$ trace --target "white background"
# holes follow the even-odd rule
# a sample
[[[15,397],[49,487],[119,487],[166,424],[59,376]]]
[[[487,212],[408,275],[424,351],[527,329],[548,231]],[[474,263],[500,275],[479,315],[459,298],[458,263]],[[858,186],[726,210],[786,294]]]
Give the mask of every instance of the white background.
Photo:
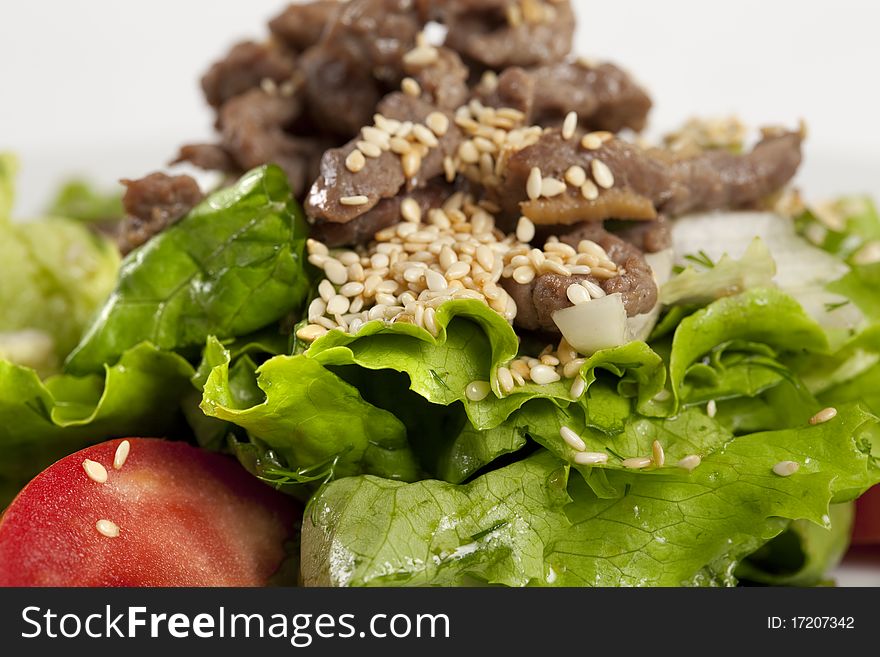
[[[211,116],[201,98],[197,80],[206,67],[237,39],[265,36],[265,20],[285,6],[283,0],[1,0],[0,5],[0,148],[18,151],[25,165],[20,211],[34,212],[60,176],[81,171],[108,182],[123,176],[137,176],[168,161],[182,142],[211,138]],[[705,0],[575,0],[580,19],[577,50],[582,54],[611,59],[631,70],[650,90],[655,101],[651,130],[670,129],[688,116],[737,113],[752,124],[778,122],[793,126],[803,117],[811,126],[806,161],[800,180],[810,198],[842,192],[880,191],[880,96],[876,75],[880,57],[880,3],[873,0],[802,1],[784,0],[739,0],[725,3]]]

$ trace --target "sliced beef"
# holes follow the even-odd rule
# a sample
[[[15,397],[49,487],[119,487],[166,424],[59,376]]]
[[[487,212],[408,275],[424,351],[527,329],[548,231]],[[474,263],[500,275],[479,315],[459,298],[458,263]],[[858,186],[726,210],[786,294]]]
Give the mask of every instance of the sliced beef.
[[[628,128],[638,131],[644,128],[652,103],[649,96],[625,71],[610,63],[604,63],[594,66],[579,62],[561,62],[530,70],[535,82],[535,96],[532,122],[543,125],[561,120],[571,111],[577,111],[582,128],[589,130],[603,130],[615,132]]]
[[[300,59],[300,68],[305,82],[304,91],[309,117],[321,131],[347,139],[357,133],[361,126],[369,123],[382,94],[381,88],[364,62],[350,55],[347,51],[338,49],[331,43],[310,48]]]
[[[126,189],[123,202],[127,215],[121,224],[118,242],[120,250],[126,254],[145,243],[152,237],[178,221],[200,202],[204,197],[196,181],[188,176],[171,176],[161,173],[154,173],[138,180],[121,180]]]
[[[632,222],[616,220],[606,221],[604,225],[605,229],[629,243],[635,246],[644,253],[656,253],[672,247],[672,223],[663,215],[659,215],[656,220]]]
[[[401,222],[400,206],[404,199],[411,198],[417,201],[423,213],[427,214],[430,209],[440,207],[448,199],[452,192],[448,185],[440,183],[431,183],[427,187],[400,194],[392,198],[382,200],[371,210],[346,223],[319,222],[313,225],[311,234],[332,248],[366,243],[373,239],[375,233],[382,229]]]
[[[357,147],[360,136],[341,148],[326,151],[321,161],[319,176],[309,191],[305,206],[307,215],[316,222],[347,223],[375,208],[382,200],[394,198],[403,189],[412,190],[424,187],[432,180],[444,172],[443,159],[454,154],[462,140],[462,134],[454,123],[452,114],[446,112],[450,124],[448,132],[439,139],[439,145],[428,150],[416,175],[408,180],[404,174],[400,156],[390,151],[383,151],[379,158],[366,158],[366,167],[354,174],[345,166],[346,159]],[[382,100],[377,109],[384,117],[403,122],[423,123],[429,114],[439,110],[423,100],[400,93],[393,93]],[[367,203],[359,205],[343,205],[340,199],[365,195]]]
[[[528,0],[521,2],[510,0],[448,0],[442,3],[437,13],[448,29],[446,45],[461,53],[466,58],[492,69],[501,70],[509,66],[536,66],[561,60],[570,52],[575,28],[575,20],[569,0],[550,2],[542,0]]]
[[[578,275],[566,276],[554,273],[539,275],[530,284],[520,284],[511,279],[503,279],[502,285],[515,301],[518,309],[514,324],[520,328],[558,334],[558,329],[552,319],[553,312],[572,306],[567,296],[567,290],[570,285],[586,280],[596,283],[608,294],[620,293],[629,317],[649,312],[657,304],[658,292],[651,268],[638,248],[622,239],[607,232],[597,223],[586,223],[559,239],[575,248],[583,240],[591,240],[604,248],[610,258],[618,267],[619,275],[609,279],[602,279],[589,275]]]
[[[482,83],[476,88],[476,95],[485,105],[497,108],[511,108],[524,113],[526,123],[533,123],[532,118],[534,110],[536,82],[534,76],[521,67],[508,67],[498,78],[496,84],[489,86]]]
[[[208,103],[215,108],[219,107],[228,100],[258,86],[265,79],[280,83],[290,79],[296,69],[293,57],[268,44],[261,44],[249,41],[235,45],[224,59],[214,64],[202,78],[201,85]]]
[[[404,63],[404,72],[418,81],[422,89],[424,99],[441,109],[455,110],[466,102],[471,92],[468,85],[469,70],[457,53],[447,48],[438,48],[438,57],[436,61],[426,66],[418,66]]]
[[[206,171],[216,171],[233,174],[238,174],[243,172],[241,168],[235,161],[232,155],[221,146],[214,144],[190,144],[180,148],[177,158],[170,164],[176,164],[186,162]]]
[[[296,97],[284,97],[277,94],[268,94],[260,89],[254,89],[227,102],[221,110],[220,123],[223,147],[244,171],[268,163],[277,164],[286,172],[295,195],[301,196],[316,175],[321,155],[328,145],[326,140],[319,138],[297,137],[285,130],[300,114],[301,106]]]
[[[659,149],[646,150],[608,135],[606,141],[597,149],[585,149],[578,139],[565,140],[558,130],[549,130],[535,144],[513,154],[508,158],[502,186],[494,191],[499,204],[509,216],[525,215],[538,224],[568,224],[609,219],[655,219],[659,212],[674,216],[694,211],[742,207],[753,203],[780,189],[794,176],[801,161],[801,134],[790,132],[778,132],[765,137],[750,153],[738,155],[725,150],[711,150],[683,158]],[[569,167],[578,165],[591,173],[594,159],[604,164],[613,176],[613,185],[608,189],[601,189],[597,198],[588,201],[579,189],[570,187],[560,196],[530,200],[526,196],[527,181],[533,167],[539,168],[544,176],[562,180]]]
[[[318,43],[327,25],[332,22],[343,4],[337,0],[319,0],[314,2],[290,4],[281,14],[269,21],[269,28],[274,37],[294,51],[301,52]]]

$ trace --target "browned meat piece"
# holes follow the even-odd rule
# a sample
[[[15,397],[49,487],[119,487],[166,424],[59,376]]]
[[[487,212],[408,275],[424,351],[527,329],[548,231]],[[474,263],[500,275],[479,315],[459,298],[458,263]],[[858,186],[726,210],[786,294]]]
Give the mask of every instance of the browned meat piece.
[[[366,158],[366,166],[355,174],[346,167],[346,160],[356,148],[360,137],[340,148],[327,151],[321,160],[320,175],[309,192],[305,206],[307,215],[317,222],[347,223],[375,208],[380,201],[395,197],[404,188],[411,190],[421,188],[444,172],[443,159],[454,154],[462,140],[462,134],[454,123],[452,113],[445,112],[449,123],[448,132],[438,139],[437,147],[428,148],[424,157],[419,157],[414,175],[408,178],[404,175],[403,158],[394,152],[383,150],[378,158]],[[385,118],[403,122],[424,123],[429,114],[438,111],[435,107],[418,98],[394,92],[382,100],[377,109]],[[341,200],[363,196],[367,202],[355,204],[343,204]]]
[[[461,53],[464,57],[498,71],[509,66],[535,66],[561,60],[570,52],[575,28],[575,20],[569,0],[550,2],[542,0],[526,0],[522,3],[511,0],[447,0],[440,8],[439,15],[448,28],[446,45]]]
[[[292,57],[269,45],[252,42],[244,42],[235,45],[224,59],[215,63],[203,77],[201,83],[206,99],[211,106],[218,107],[231,98],[257,86],[266,78],[279,83],[290,79],[294,72],[295,63]]]
[[[121,224],[118,242],[120,250],[126,254],[145,243],[151,238],[179,220],[200,202],[204,197],[196,181],[188,176],[170,176],[160,173],[154,173],[138,180],[121,180],[122,184],[126,186],[123,202],[127,215]]]
[[[521,67],[509,67],[497,78],[497,84],[489,86],[482,83],[475,90],[478,97],[485,105],[498,108],[510,108],[515,109],[523,113],[527,123],[532,123],[531,119],[534,109],[536,83],[534,76]]]
[[[379,230],[401,222],[400,206],[404,199],[411,198],[417,201],[423,213],[427,214],[430,209],[440,207],[448,198],[452,192],[448,184],[432,183],[426,187],[380,201],[372,210],[346,223],[318,222],[312,228],[312,236],[320,240],[332,248],[369,242]]]
[[[663,215],[659,215],[656,220],[635,222],[631,221],[620,221],[614,220],[605,222],[604,226],[606,230],[635,246],[644,253],[656,253],[672,247],[672,223]]]
[[[404,63],[404,72],[418,81],[421,87],[424,99],[442,109],[455,110],[466,102],[470,94],[470,90],[467,83],[469,75],[469,71],[458,54],[447,48],[438,48],[439,58],[428,66],[418,66]]]
[[[304,77],[304,91],[310,118],[321,130],[347,139],[357,133],[361,126],[369,123],[382,94],[379,85],[362,62],[343,51],[336,51],[332,45],[320,45],[306,51],[300,60],[300,69]]]
[[[245,170],[269,163],[277,164],[286,172],[295,195],[301,197],[317,173],[317,165],[322,153],[328,145],[323,139],[299,137],[290,134],[286,130],[300,114],[301,106],[295,97],[283,97],[277,94],[268,94],[259,89],[254,89],[227,102],[221,109],[220,122],[223,148],[232,155],[240,167]]]
[[[518,327],[529,330],[539,330],[555,334],[559,332],[552,318],[553,312],[572,306],[567,296],[568,286],[586,279],[598,285],[608,294],[621,293],[628,317],[649,312],[657,304],[658,290],[650,267],[637,247],[607,232],[597,223],[586,223],[559,239],[575,248],[583,240],[591,240],[604,248],[610,258],[618,267],[619,275],[609,279],[601,279],[591,275],[576,275],[568,276],[552,273],[539,275],[530,284],[520,284],[511,279],[503,279],[502,285],[515,301],[518,309],[514,324]]]
[[[281,14],[269,21],[269,27],[272,34],[280,41],[293,50],[301,52],[314,45],[320,40],[326,26],[331,22],[342,5],[338,0],[320,0],[303,4],[296,3],[289,5]]]
[[[604,141],[595,148],[585,148],[579,139],[565,140],[557,129],[545,133],[537,143],[511,155],[507,162],[502,186],[494,191],[499,204],[509,216],[525,215],[537,224],[568,224],[609,219],[655,219],[659,211],[674,216],[693,211],[747,206],[780,189],[794,176],[801,161],[801,134],[784,132],[769,135],[748,154],[737,155],[725,150],[712,150],[683,158],[659,149],[646,150],[604,134]],[[582,167],[598,185],[592,193],[568,185],[563,193],[552,198],[542,197],[532,201],[527,196],[527,182],[533,168],[538,168],[543,177],[564,180],[566,172],[574,165]]]
[[[498,77],[497,84],[491,87],[482,82],[474,91],[484,104],[495,107],[511,107],[526,114],[526,122],[544,126],[560,124],[570,111],[577,112],[581,127],[588,130],[604,130],[617,132],[625,128],[640,130],[644,127],[651,104],[650,98],[624,71],[611,64],[602,64],[594,67],[578,62],[561,62],[529,70],[518,67],[509,67]]]
[[[544,125],[561,120],[571,111],[577,112],[582,127],[588,130],[605,130],[615,132],[628,128],[639,131],[643,129],[652,103],[646,92],[634,82],[628,74],[613,64],[605,63],[592,67],[582,63],[562,62],[534,69],[530,72],[535,81],[535,92],[533,123]]]
[[[180,148],[177,158],[171,164],[187,162],[206,171],[217,171],[234,174],[243,172],[230,154],[221,146],[213,144],[190,144]]]

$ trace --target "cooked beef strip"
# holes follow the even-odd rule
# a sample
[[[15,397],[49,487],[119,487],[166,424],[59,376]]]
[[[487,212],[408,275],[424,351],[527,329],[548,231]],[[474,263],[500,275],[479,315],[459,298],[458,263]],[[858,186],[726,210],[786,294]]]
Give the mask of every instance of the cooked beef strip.
[[[176,164],[186,162],[206,171],[216,171],[233,174],[239,174],[243,172],[230,153],[225,150],[222,146],[213,144],[192,144],[181,147],[177,156],[170,164]]]
[[[558,125],[571,110],[577,112],[581,127],[588,130],[604,130],[617,132],[625,128],[640,130],[644,127],[652,103],[647,93],[638,86],[626,72],[612,64],[606,63],[591,67],[581,62],[560,62],[528,70],[518,67],[511,67],[499,74],[497,86],[488,89],[483,83],[475,88],[476,96],[485,104],[495,107],[509,107],[522,111],[526,116],[527,123],[545,126]]]
[[[521,284],[509,278],[501,280],[503,286],[516,302],[518,311],[514,323],[517,327],[528,330],[537,330],[558,335],[559,331],[552,317],[554,312],[572,306],[567,296],[568,287],[583,280],[589,280],[598,285],[608,294],[621,293],[627,313],[630,317],[648,312],[655,306],[658,296],[658,290],[650,267],[637,247],[605,231],[600,223],[583,223],[571,232],[560,237],[561,241],[576,248],[581,240],[591,240],[603,247],[612,261],[619,266],[620,275],[610,279],[600,279],[590,275],[573,275],[547,274],[539,275],[530,284]]]
[[[449,130],[439,141],[439,146],[431,149],[423,159],[418,174],[408,181],[404,175],[400,155],[384,150],[379,158],[367,158],[365,168],[357,173],[350,172],[345,165],[346,158],[357,146],[360,136],[340,148],[327,151],[321,160],[320,174],[309,192],[305,205],[307,215],[316,222],[347,223],[375,208],[381,200],[395,197],[404,188],[411,190],[423,187],[430,181],[443,173],[443,158],[454,154],[462,140],[461,133],[454,123],[452,113],[446,112],[450,122]],[[418,98],[395,92],[383,99],[376,110],[387,118],[422,123],[437,108]],[[341,198],[364,195],[368,200],[366,204],[354,206],[341,204]]]
[[[268,94],[260,89],[254,89],[229,101],[221,108],[220,121],[223,148],[232,155],[240,167],[245,170],[267,163],[276,163],[285,170],[295,195],[299,197],[304,193],[317,171],[317,163],[328,144],[324,139],[293,136],[284,129],[297,118],[302,108],[296,97],[283,97],[277,94]]]
[[[629,243],[635,246],[644,253],[656,253],[672,247],[672,223],[662,214],[655,220],[634,222],[613,220],[604,222],[605,229]]]
[[[260,85],[265,78],[280,83],[290,79],[295,69],[295,62],[292,56],[268,44],[261,44],[253,42],[243,42],[234,46],[223,60],[216,62],[202,78],[201,83],[206,99],[211,106],[217,108],[230,99]]]
[[[346,223],[337,223],[321,221],[313,225],[311,235],[332,248],[361,244],[371,241],[376,233],[384,228],[397,224],[401,221],[400,206],[404,199],[409,198],[416,200],[425,215],[430,209],[440,207],[452,193],[451,186],[435,181],[426,187],[407,193],[402,193],[392,198],[384,199],[368,212]]]
[[[303,51],[319,42],[328,23],[332,22],[343,4],[337,0],[319,0],[303,4],[297,3],[291,4],[279,15],[269,21],[269,28],[274,37],[291,49],[298,52]]]
[[[536,20],[529,16],[520,16],[519,24],[513,25],[509,20],[509,12],[520,7],[520,3],[509,0],[448,0],[440,4],[438,15],[448,28],[446,44],[469,59],[493,69],[500,70],[510,66],[534,66],[561,60],[570,52],[575,28],[575,20],[569,0],[557,2],[543,2],[539,0],[528,0],[531,6],[546,9],[552,15]]]
[[[498,203],[510,217],[527,216],[537,224],[568,224],[609,219],[654,219],[660,211],[672,217],[694,211],[741,207],[755,202],[780,189],[794,176],[801,161],[801,134],[787,132],[768,135],[749,154],[737,155],[725,150],[712,150],[682,158],[661,149],[644,149],[611,136],[596,151],[582,148],[579,137],[566,141],[557,130],[549,130],[535,144],[510,155],[501,187],[493,191]],[[613,188],[600,191],[597,200],[587,201],[579,190],[570,187],[560,196],[529,201],[526,194],[527,180],[533,167],[539,168],[545,178],[551,176],[561,180],[572,165],[579,165],[590,173],[592,160],[601,160],[613,174]]]
[[[446,48],[442,47],[437,49],[439,53],[437,61],[427,66],[415,66],[404,63],[404,72],[418,81],[422,89],[424,99],[441,109],[454,110],[467,102],[470,92],[468,85],[469,70],[456,52]]]
[[[152,237],[178,221],[200,202],[204,197],[196,181],[188,176],[171,176],[161,173],[154,173],[138,180],[121,180],[126,189],[123,202],[127,215],[120,225],[118,240],[120,250],[126,254],[145,243]]]

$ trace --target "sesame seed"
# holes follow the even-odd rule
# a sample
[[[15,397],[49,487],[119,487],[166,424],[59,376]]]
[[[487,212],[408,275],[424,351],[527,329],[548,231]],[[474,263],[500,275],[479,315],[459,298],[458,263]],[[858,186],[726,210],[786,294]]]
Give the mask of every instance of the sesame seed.
[[[471,267],[468,263],[462,262],[455,262],[449,266],[446,271],[445,276],[448,280],[456,280],[461,279],[469,275],[471,271]]]
[[[341,286],[340,290],[340,294],[348,298],[352,298],[362,294],[364,290],[364,283],[352,281]]]
[[[390,149],[394,154],[403,155],[412,151],[412,143],[405,138],[397,137],[393,137],[390,141]]]
[[[684,469],[690,472],[700,465],[701,461],[701,456],[694,454],[683,457],[677,464],[677,467]]]
[[[571,274],[570,270],[556,261],[548,258],[543,260],[539,266],[541,273],[554,273],[563,276],[570,276]]]
[[[334,258],[329,258],[326,262],[324,267],[325,275],[330,282],[336,285],[342,285],[348,282],[348,272],[346,267],[338,260]]]
[[[371,143],[379,147],[383,150],[388,150],[390,147],[390,141],[391,135],[381,129],[371,126],[366,126],[361,129],[361,133],[364,139],[367,143]]]
[[[357,173],[363,170],[366,164],[366,160],[364,154],[359,150],[355,148],[348,156],[345,161],[346,166],[349,171],[353,173]]]
[[[456,167],[454,160],[450,157],[446,156],[443,162],[445,178],[447,182],[452,183],[455,179],[457,174]]]
[[[276,81],[271,78],[263,78],[260,83],[261,90],[268,95],[273,95],[277,94],[278,90]]]
[[[458,153],[461,160],[466,163],[471,164],[475,164],[479,162],[480,158],[480,154],[473,141],[468,140],[461,143]]]
[[[422,91],[419,83],[414,79],[410,77],[407,77],[402,80],[401,87],[402,91],[408,96],[417,97],[421,96]]]
[[[587,176],[586,171],[581,167],[576,165],[571,167],[566,171],[565,178],[567,183],[574,187],[579,188],[585,184],[587,180]]]
[[[533,167],[530,172],[527,182],[527,194],[529,199],[536,200],[541,197],[543,188],[543,180],[541,170],[537,167]]]
[[[717,413],[717,402],[713,399],[708,402],[706,408],[706,412],[709,418],[715,418]]]
[[[406,198],[401,203],[400,209],[402,217],[407,221],[415,223],[420,223],[422,218],[422,209],[418,202],[412,198]]]
[[[329,280],[325,279],[319,283],[318,290],[320,297],[326,302],[330,300],[336,293],[335,289],[332,283]]]
[[[449,120],[446,115],[440,112],[433,112],[427,116],[425,123],[433,132],[438,137],[442,137],[447,134],[449,127]]]
[[[635,457],[631,458],[628,458],[622,461],[621,465],[625,468],[632,469],[643,469],[651,465],[653,459],[645,457]]]
[[[380,157],[382,153],[382,149],[378,145],[365,141],[357,141],[357,147],[362,153],[366,157],[375,159]]]
[[[603,141],[600,136],[596,133],[588,133],[582,138],[581,143],[582,147],[588,150],[597,150],[601,148],[603,144]]]
[[[773,473],[781,477],[787,477],[793,474],[799,470],[800,464],[794,461],[782,461],[775,464],[772,469]]]
[[[572,378],[576,376],[580,370],[581,367],[585,364],[586,360],[582,358],[577,358],[566,363],[563,367],[563,373],[566,378]]]
[[[102,519],[96,522],[96,528],[99,533],[108,538],[115,538],[119,536],[120,531],[118,526],[110,520]]]
[[[591,165],[591,169],[593,177],[597,185],[605,189],[610,189],[614,184],[614,177],[609,167],[601,160],[597,158],[592,160]]]
[[[404,63],[411,66],[422,67],[430,65],[438,61],[439,57],[439,53],[437,49],[431,46],[420,46],[404,54]]]
[[[655,467],[662,467],[665,463],[665,453],[663,448],[661,444],[658,440],[654,440],[652,444],[652,460]]]
[[[411,179],[417,175],[421,167],[422,159],[420,155],[414,151],[410,151],[402,156],[401,161],[404,174],[406,178]]]
[[[340,203],[345,206],[361,206],[365,205],[369,203],[369,197],[362,195],[357,195],[353,196],[349,196],[340,198]]]
[[[444,276],[438,272],[432,270],[428,270],[425,275],[427,285],[430,290],[436,292],[446,290],[448,287],[448,282]]]
[[[565,140],[569,140],[574,137],[578,124],[578,114],[573,111],[568,113],[564,121],[562,129],[562,135]]]
[[[108,474],[104,466],[101,464],[92,460],[87,459],[83,461],[82,466],[85,472],[90,479],[98,483],[104,484],[108,478]]]
[[[828,407],[818,412],[817,414],[810,418],[809,422],[811,425],[815,425],[827,422],[836,417],[838,412],[836,408],[832,407]]]
[[[315,321],[326,313],[326,302],[321,298],[317,296],[310,304],[307,313],[308,320],[311,322]]]
[[[567,426],[562,426],[560,429],[560,435],[567,444],[577,451],[582,452],[586,451],[587,447],[586,443],[581,438],[577,433]]]
[[[327,304],[327,313],[333,315],[346,313],[349,310],[350,302],[348,298],[340,294],[333,297]]]
[[[576,464],[581,465],[591,465],[607,463],[608,459],[608,454],[601,452],[580,452],[575,454],[573,459]]]
[[[570,390],[571,397],[575,399],[579,399],[584,393],[586,389],[586,383],[584,379],[579,376],[573,380]]]
[[[518,241],[522,243],[529,243],[535,236],[536,229],[534,224],[528,217],[522,216],[518,222],[516,230],[516,236]]]
[[[566,291],[567,297],[572,304],[577,305],[588,302],[592,299],[589,293],[582,285],[576,283],[569,286]]]
[[[310,237],[307,241],[307,249],[310,254],[327,255],[329,254],[329,250],[327,246],[321,242]]]
[[[531,266],[519,266],[514,271],[512,277],[515,282],[525,285],[530,283],[535,278],[536,272]]]
[[[589,294],[592,299],[597,299],[605,297],[606,293],[600,286],[593,282],[588,280],[582,280],[580,284]]]
[[[480,380],[471,382],[467,386],[465,392],[467,399],[474,402],[478,402],[484,400],[489,394],[491,390],[489,382],[485,381],[478,381]]]
[[[128,440],[123,440],[117,447],[114,456],[113,465],[114,469],[118,470],[122,468],[127,461],[130,451],[131,445]]]
[[[328,329],[323,326],[316,324],[310,324],[298,330],[296,334],[299,339],[309,342],[311,342],[328,333]]]
[[[561,378],[554,368],[542,364],[538,364],[530,368],[530,376],[533,382],[539,385],[546,385],[560,380]]]
[[[413,128],[413,136],[421,143],[430,148],[434,148],[440,145],[436,136],[427,126],[420,124],[416,124]]]
[[[564,182],[552,177],[542,179],[541,192],[541,196],[548,198],[552,198],[563,194],[567,188]]]
[[[438,328],[436,324],[435,314],[435,310],[431,307],[425,308],[424,321],[425,327],[432,335],[436,336],[438,332]]]
[[[505,367],[499,367],[497,371],[497,379],[502,390],[506,393],[508,393],[512,391],[514,387],[514,380],[510,370]]]
[[[477,261],[486,271],[490,271],[494,268],[495,256],[492,250],[488,246],[482,245],[476,248],[476,255]]]
[[[584,198],[589,201],[593,201],[597,199],[599,195],[599,190],[595,183],[589,180],[587,180],[580,188],[581,193]]]

